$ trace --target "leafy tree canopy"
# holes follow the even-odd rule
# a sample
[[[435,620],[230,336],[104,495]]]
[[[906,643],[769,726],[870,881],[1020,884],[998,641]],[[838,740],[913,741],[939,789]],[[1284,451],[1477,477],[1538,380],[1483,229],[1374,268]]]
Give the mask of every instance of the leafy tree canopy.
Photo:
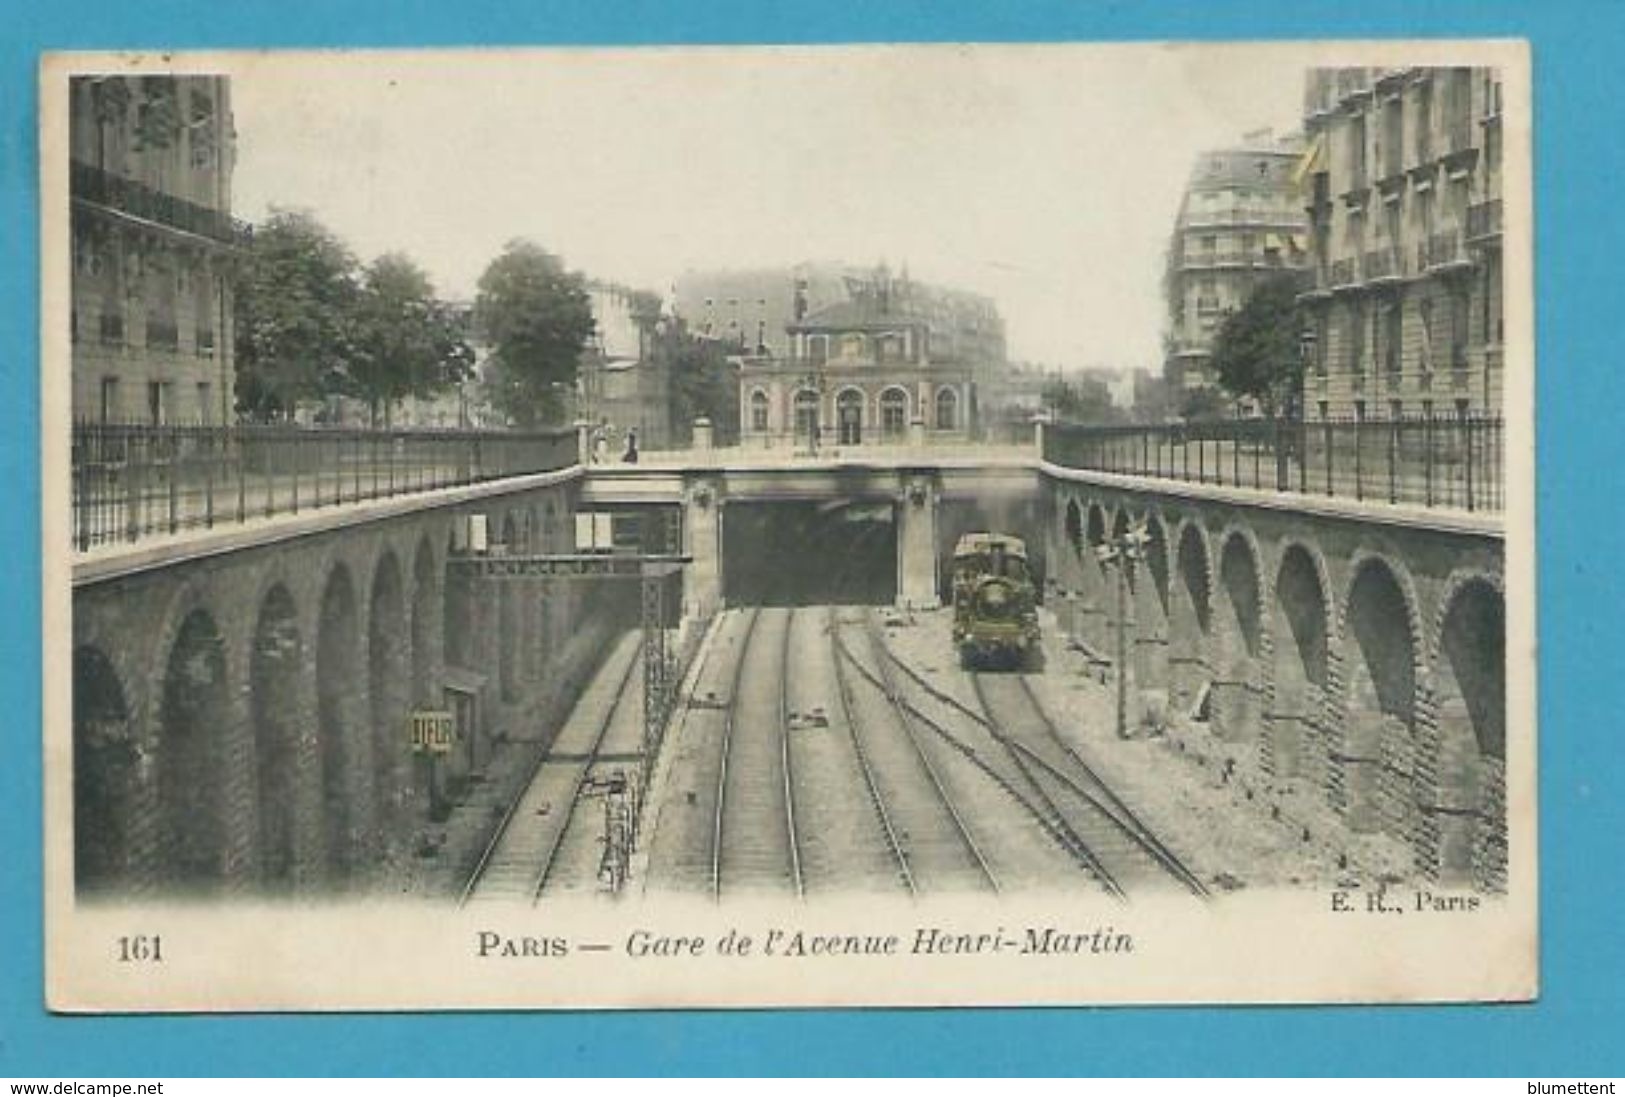
[[[300,400],[314,398],[341,386],[350,362],[357,289],[357,259],[343,243],[308,212],[275,208],[267,220],[255,230],[241,258],[242,267],[235,291],[237,395],[239,410],[248,418],[261,420],[289,417]]]
[[[1109,389],[1103,382],[1085,378],[1070,381],[1057,377],[1045,383],[1041,393],[1044,406],[1060,421],[1081,424],[1106,424],[1118,421],[1121,417],[1120,411],[1113,405]]]
[[[475,309],[476,323],[492,348],[488,393],[494,407],[516,425],[529,426],[560,419],[564,408],[563,396],[575,382],[579,357],[595,327],[583,276],[566,270],[561,260],[533,242],[515,239],[488,266],[479,281]]]
[[[472,370],[473,357],[459,313],[436,298],[428,276],[405,254],[388,253],[364,268],[345,244],[307,211],[275,209],[244,246],[235,297],[238,411],[253,421],[289,418],[300,404],[340,394],[366,400],[375,424],[388,417],[391,404],[408,395],[426,395],[462,380]]]
[[[1228,315],[1220,328],[1213,349],[1212,364],[1221,385],[1233,395],[1255,399],[1267,415],[1289,405],[1300,389],[1303,370],[1301,339],[1303,320],[1297,302],[1297,279],[1291,275],[1281,275],[1258,284],[1240,309]]]
[[[723,346],[713,340],[697,338],[675,326],[668,334],[656,341],[655,353],[667,358],[671,387],[673,426],[678,440],[690,438],[694,421],[703,416],[712,422],[717,444],[730,444],[739,437],[738,382]]]
[[[428,276],[408,257],[397,252],[382,255],[364,270],[356,304],[354,350],[347,375],[353,394],[366,399],[376,424],[381,408],[387,421],[390,405],[409,395],[424,396],[465,379],[472,372],[473,352],[467,343],[461,320],[451,308],[436,298]]]

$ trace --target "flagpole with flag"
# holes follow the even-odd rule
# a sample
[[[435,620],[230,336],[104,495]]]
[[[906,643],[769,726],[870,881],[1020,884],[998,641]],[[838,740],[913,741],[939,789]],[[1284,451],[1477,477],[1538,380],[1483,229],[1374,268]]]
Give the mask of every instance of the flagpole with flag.
[[[1324,132],[1317,134],[1298,162],[1290,176],[1290,182],[1295,189],[1302,191],[1306,180],[1315,172],[1324,166],[1326,137]]]

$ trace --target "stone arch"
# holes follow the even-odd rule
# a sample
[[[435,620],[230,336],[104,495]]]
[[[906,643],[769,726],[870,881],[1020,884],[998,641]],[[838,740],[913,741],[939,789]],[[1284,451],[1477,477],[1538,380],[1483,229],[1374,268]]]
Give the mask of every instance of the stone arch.
[[[1166,692],[1169,682],[1168,591],[1169,574],[1166,532],[1159,516],[1149,507],[1143,518],[1146,537],[1133,591],[1136,628],[1135,674],[1142,693],[1153,691],[1161,695],[1158,704],[1166,708]]]
[[[406,724],[412,700],[412,636],[408,627],[404,586],[397,555],[393,549],[386,549],[375,564],[368,615],[367,675],[372,735],[372,771],[375,825],[386,841],[397,832],[412,758]]]
[[[74,876],[76,895],[82,899],[127,884],[131,857],[130,836],[138,804],[138,775],[142,756],[124,686],[108,656],[95,646],[81,645],[73,651],[73,790]]]
[[[300,740],[305,712],[304,693],[306,653],[295,601],[285,584],[277,582],[261,598],[256,619],[250,657],[249,682],[257,803],[255,839],[257,872],[261,887],[272,892],[293,887],[299,870],[298,807],[300,796]]]
[[[1436,756],[1430,768],[1435,783],[1433,816],[1437,829],[1437,876],[1448,884],[1470,883],[1489,890],[1503,889],[1506,869],[1505,742],[1505,598],[1500,577],[1478,571],[1452,574],[1442,597],[1434,634],[1432,681],[1437,727]]]
[[[1097,652],[1105,652],[1111,641],[1107,622],[1108,608],[1108,588],[1106,576],[1094,549],[1107,542],[1107,521],[1103,505],[1097,500],[1089,500],[1085,508],[1083,545],[1078,555],[1080,610],[1079,630],[1085,642]]]
[[[1250,533],[1234,527],[1222,535],[1214,603],[1213,651],[1215,672],[1213,717],[1215,733],[1234,741],[1251,738],[1261,722],[1267,683],[1264,675],[1266,631],[1263,612],[1265,583],[1260,550]]]
[[[434,640],[436,619],[435,608],[438,600],[437,571],[432,543],[426,534],[418,542],[414,557],[411,614],[411,663],[415,702],[425,707],[434,707],[439,700],[437,645]]]
[[[160,868],[170,891],[193,893],[215,889],[224,875],[226,821],[222,792],[222,737],[231,724],[231,693],[223,640],[212,614],[198,606],[185,615],[168,650],[160,704],[157,777]]]
[[[1344,801],[1350,824],[1356,830],[1383,829],[1408,842],[1413,840],[1417,813],[1415,721],[1417,686],[1421,676],[1422,637],[1412,585],[1403,569],[1382,556],[1363,552],[1354,559],[1340,617],[1345,677],[1341,751],[1345,766]]]
[[[452,542],[448,541],[443,574],[443,617],[444,623],[443,656],[445,665],[469,669],[474,664],[474,636],[476,611],[473,582],[465,571],[453,567]]]
[[[365,865],[368,850],[370,746],[368,709],[361,657],[361,635],[356,594],[348,565],[336,562],[330,571],[322,594],[317,639],[317,717],[323,789],[325,843],[331,877],[342,886]]]
[[[1279,776],[1290,777],[1325,766],[1326,742],[1320,733],[1330,674],[1330,643],[1336,612],[1326,565],[1315,549],[1293,540],[1283,546],[1273,588],[1272,613],[1272,693],[1270,711],[1266,718],[1269,767]]]
[[[1069,498],[1065,507],[1064,527],[1067,543],[1074,552],[1082,552],[1084,547],[1082,513],[1075,498]]]
[[[1208,647],[1211,625],[1211,600],[1213,585],[1213,569],[1206,534],[1193,519],[1181,524],[1174,555],[1175,573],[1171,580],[1169,619],[1169,661],[1174,703],[1181,712],[1189,712],[1199,703],[1209,684],[1211,669]]]

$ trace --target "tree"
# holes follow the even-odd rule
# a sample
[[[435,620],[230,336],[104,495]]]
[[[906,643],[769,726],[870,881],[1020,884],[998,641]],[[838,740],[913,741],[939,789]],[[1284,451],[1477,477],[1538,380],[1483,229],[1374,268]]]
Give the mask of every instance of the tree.
[[[242,272],[235,291],[237,400],[239,412],[248,418],[262,421],[289,417],[300,400],[317,397],[342,386],[351,364],[357,285],[357,260],[347,247],[308,212],[274,208],[268,219],[255,230],[242,255]]]
[[[1297,302],[1298,282],[1294,275],[1281,275],[1258,284],[1240,309],[1226,316],[1213,346],[1212,364],[1220,383],[1231,395],[1255,399],[1267,416],[1290,404],[1300,390],[1303,370],[1301,339],[1303,320]]]
[[[1202,385],[1188,390],[1184,393],[1180,403],[1180,414],[1186,420],[1194,422],[1211,421],[1230,417],[1233,410],[1231,403],[1224,393],[1217,389],[1206,385]]]
[[[1109,389],[1104,383],[1087,378],[1069,382],[1057,377],[1045,383],[1041,393],[1043,404],[1058,421],[1081,424],[1107,424],[1119,420],[1118,410],[1113,405]]]
[[[700,340],[679,329],[656,342],[656,353],[665,357],[670,381],[674,433],[678,439],[690,439],[694,421],[703,415],[713,423],[714,437],[718,444],[728,444],[738,438],[739,416],[737,382],[723,347],[712,340]]]
[[[410,258],[398,252],[382,255],[366,268],[356,305],[354,348],[347,375],[351,392],[367,401],[373,425],[378,425],[380,409],[387,425],[391,405],[408,395],[425,396],[463,380],[472,370],[473,356],[455,312],[435,297],[429,278]]]
[[[495,408],[512,422],[526,427],[561,418],[564,408],[563,395],[574,385],[580,353],[594,330],[593,315],[582,275],[566,270],[561,260],[531,241],[514,240],[488,266],[479,281],[475,307],[475,321],[492,347],[488,393]]]

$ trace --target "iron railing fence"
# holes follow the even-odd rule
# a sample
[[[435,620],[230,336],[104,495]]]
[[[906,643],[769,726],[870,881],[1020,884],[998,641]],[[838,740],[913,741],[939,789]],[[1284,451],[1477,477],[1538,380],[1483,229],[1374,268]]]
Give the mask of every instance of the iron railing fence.
[[[72,430],[72,539],[77,551],[190,529],[242,523],[248,520],[566,468],[578,462],[577,438],[573,429],[528,432],[379,430],[282,426],[160,426],[79,421]]]
[[[1504,509],[1503,422],[1500,417],[1461,415],[1305,420],[1266,418],[1145,426],[1100,427],[1059,424],[1045,428],[1043,456],[1047,462],[1069,468],[1177,481],[1394,504],[1500,513]]]

